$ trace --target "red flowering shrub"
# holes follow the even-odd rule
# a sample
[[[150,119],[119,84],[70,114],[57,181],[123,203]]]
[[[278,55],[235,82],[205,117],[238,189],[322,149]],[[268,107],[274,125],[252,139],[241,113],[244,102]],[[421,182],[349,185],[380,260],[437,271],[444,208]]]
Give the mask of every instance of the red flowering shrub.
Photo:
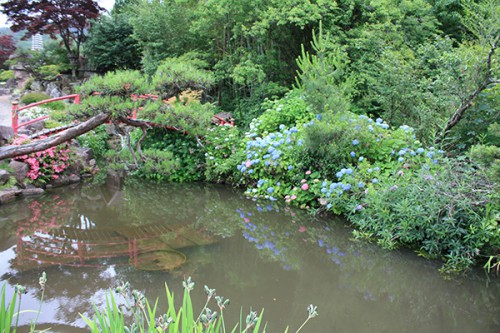
[[[60,145],[41,151],[27,155],[23,155],[15,158],[16,161],[27,163],[29,166],[29,171],[27,175],[32,181],[38,181],[44,183],[54,179],[58,179],[60,174],[69,167],[71,151],[69,148],[69,144],[67,142]],[[29,139],[25,136],[19,136],[14,140],[13,145],[19,145],[25,143]]]

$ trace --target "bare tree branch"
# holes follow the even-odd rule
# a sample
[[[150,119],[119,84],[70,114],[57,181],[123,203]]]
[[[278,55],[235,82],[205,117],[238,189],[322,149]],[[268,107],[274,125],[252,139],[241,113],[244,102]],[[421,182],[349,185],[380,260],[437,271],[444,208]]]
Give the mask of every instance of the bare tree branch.
[[[436,138],[435,143],[440,143],[446,136],[453,127],[457,125],[462,118],[466,110],[470,108],[477,97],[477,96],[491,84],[496,84],[499,82],[491,78],[491,66],[492,58],[500,40],[500,35],[497,35],[494,40],[488,53],[486,60],[486,71],[483,78],[478,85],[475,90],[464,99],[461,103],[459,107],[448,121],[445,127],[439,136]]]

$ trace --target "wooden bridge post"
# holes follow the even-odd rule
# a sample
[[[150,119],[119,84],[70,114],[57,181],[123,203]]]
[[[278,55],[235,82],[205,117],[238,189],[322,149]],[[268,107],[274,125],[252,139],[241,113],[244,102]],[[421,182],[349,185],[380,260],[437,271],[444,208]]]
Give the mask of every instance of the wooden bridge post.
[[[13,102],[12,100],[12,114],[11,112],[12,127],[15,135],[17,135],[18,131],[18,114],[17,109],[18,111],[18,101],[14,100]]]

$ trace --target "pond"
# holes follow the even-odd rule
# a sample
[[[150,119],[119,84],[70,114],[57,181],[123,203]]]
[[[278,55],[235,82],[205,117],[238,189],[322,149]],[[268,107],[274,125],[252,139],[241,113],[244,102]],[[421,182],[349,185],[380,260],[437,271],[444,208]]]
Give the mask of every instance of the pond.
[[[127,281],[151,300],[160,297],[160,308],[165,306],[165,281],[178,296],[181,292],[182,280],[190,275],[196,283],[193,298],[200,310],[205,301],[203,285],[217,289],[217,294],[232,300],[224,316],[231,325],[236,322],[240,312],[264,309],[269,332],[283,332],[288,324],[293,333],[307,316],[306,308],[311,303],[318,306],[319,315],[301,332],[500,332],[500,279],[489,279],[481,269],[449,280],[438,273],[440,263],[426,260],[409,251],[386,251],[373,244],[352,240],[351,231],[343,219],[332,217],[316,217],[277,202],[248,200],[241,191],[221,186],[198,184],[153,184],[145,182],[129,182],[119,190],[93,186],[80,186],[52,190],[44,195],[0,207],[0,281],[7,284],[7,294],[12,295],[15,283],[27,286],[28,293],[22,298],[22,309],[38,310],[38,278],[44,270],[48,278],[44,303],[37,328],[51,328],[50,332],[86,332],[85,325],[79,314],[92,315],[92,306],[101,307],[109,290]],[[19,319],[25,330],[35,315],[26,311]]]

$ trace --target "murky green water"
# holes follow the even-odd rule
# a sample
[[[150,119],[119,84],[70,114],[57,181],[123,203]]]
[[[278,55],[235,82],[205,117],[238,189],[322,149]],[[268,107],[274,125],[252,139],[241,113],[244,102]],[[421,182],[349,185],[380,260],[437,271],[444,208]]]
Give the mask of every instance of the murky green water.
[[[126,185],[121,191],[111,191],[105,188],[79,187],[55,190],[43,196],[0,207],[0,280],[7,282],[10,296],[16,283],[28,286],[28,294],[23,296],[22,309],[38,309],[37,281],[41,272],[46,271],[48,278],[46,297],[39,328],[52,327],[52,332],[85,332],[85,325],[78,313],[92,315],[92,304],[103,305],[107,290],[125,280],[152,299],[159,297],[164,300],[164,282],[179,294],[183,277],[191,276],[197,284],[193,295],[200,308],[204,302],[203,284],[216,289],[218,294],[232,299],[225,318],[237,319],[241,306],[244,310],[264,308],[269,332],[282,332],[288,324],[294,332],[307,315],[306,308],[311,302],[319,307],[319,315],[302,332],[500,332],[500,279],[489,280],[481,270],[453,280],[445,280],[438,272],[439,263],[429,262],[408,251],[388,252],[373,245],[350,240],[350,231],[342,220],[317,218],[273,202],[257,202],[245,199],[239,191],[217,186],[168,184],[160,185],[135,183]],[[20,319],[24,326],[34,318],[34,313],[24,313]]]

